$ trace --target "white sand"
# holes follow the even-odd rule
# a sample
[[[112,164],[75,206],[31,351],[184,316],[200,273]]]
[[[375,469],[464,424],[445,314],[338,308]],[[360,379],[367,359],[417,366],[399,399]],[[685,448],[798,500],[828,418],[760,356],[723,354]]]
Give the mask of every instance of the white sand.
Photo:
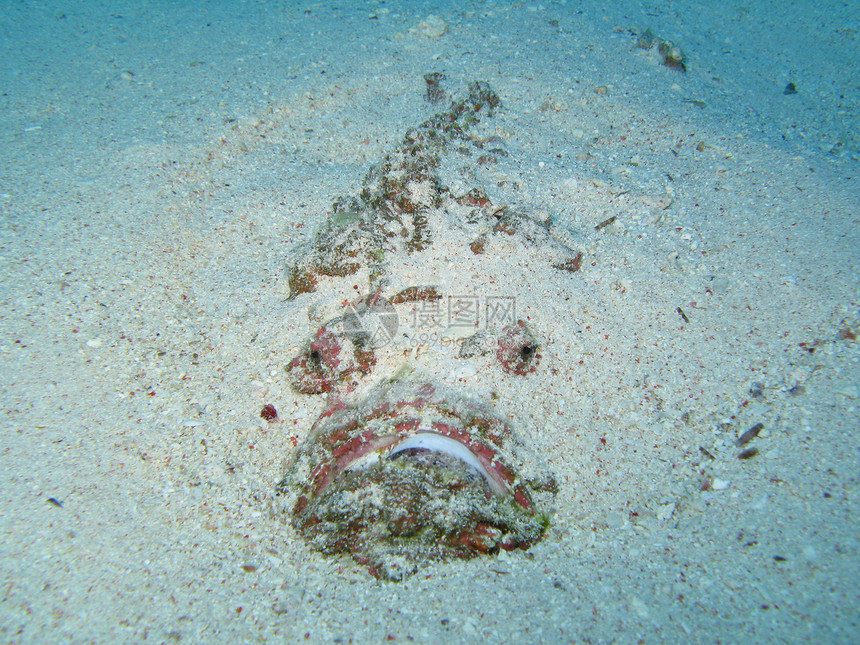
[[[435,38],[407,33],[429,10],[391,1],[353,10],[320,3],[239,2],[182,10],[167,2],[10,4],[2,10],[2,169],[0,173],[2,288],[0,639],[6,642],[638,642],[858,642],[858,402],[860,398],[858,284],[858,21],[855,3],[699,3],[686,0],[607,9],[600,3],[435,3],[450,32]],[[273,488],[324,402],[292,392],[282,370],[317,326],[308,320],[309,295],[288,302],[283,267],[323,221],[335,197],[356,193],[367,170],[435,109],[423,100],[423,73],[443,70],[449,90],[483,78],[501,95],[504,106],[490,126],[506,136],[510,156],[501,167],[521,203],[552,215],[556,232],[587,253],[583,272],[570,276],[536,274],[532,292],[518,293],[546,347],[538,373],[518,380],[478,375],[474,391],[495,390],[498,407],[544,455],[561,485],[550,533],[529,552],[436,565],[400,584],[381,583],[351,561],[317,556],[272,509]],[[634,43],[645,28],[685,49],[689,72],[671,71]],[[761,421],[752,459],[737,460],[736,436]],[[263,403],[274,403],[285,423],[269,425],[258,417]],[[615,214],[616,222],[597,232],[593,227]]]

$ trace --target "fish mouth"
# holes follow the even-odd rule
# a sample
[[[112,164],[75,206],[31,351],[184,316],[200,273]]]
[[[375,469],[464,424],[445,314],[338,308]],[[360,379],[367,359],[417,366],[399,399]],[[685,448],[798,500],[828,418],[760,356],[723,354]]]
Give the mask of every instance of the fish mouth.
[[[443,434],[421,430],[417,433],[401,441],[392,448],[387,457],[388,460],[396,459],[411,460],[416,463],[422,463],[431,468],[444,469],[453,473],[460,473],[465,477],[480,477],[489,487],[495,495],[506,495],[510,489],[496,475],[495,471],[491,472],[466,445]]]
[[[541,539],[547,527],[547,515],[538,511],[534,498],[552,490],[553,486],[523,478],[514,464],[522,462],[522,445],[507,424],[484,405],[430,383],[404,382],[381,386],[355,407],[339,403],[324,412],[278,490],[292,495],[292,525],[318,550],[326,554],[349,554],[379,578],[399,581],[430,562],[455,558],[466,559],[503,550],[526,549]]]

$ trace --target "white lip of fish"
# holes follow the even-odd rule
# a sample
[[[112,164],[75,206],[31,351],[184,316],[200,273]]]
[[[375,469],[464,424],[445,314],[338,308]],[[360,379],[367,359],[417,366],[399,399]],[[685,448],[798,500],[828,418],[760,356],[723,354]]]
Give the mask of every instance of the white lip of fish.
[[[422,429],[394,446],[385,457],[389,458],[408,449],[421,449],[453,456],[481,475],[490,486],[495,494],[503,495],[509,492],[487,470],[474,453],[466,446],[457,440],[435,432]],[[375,451],[358,459],[349,466],[348,470],[362,469],[383,459],[384,455],[379,451]]]

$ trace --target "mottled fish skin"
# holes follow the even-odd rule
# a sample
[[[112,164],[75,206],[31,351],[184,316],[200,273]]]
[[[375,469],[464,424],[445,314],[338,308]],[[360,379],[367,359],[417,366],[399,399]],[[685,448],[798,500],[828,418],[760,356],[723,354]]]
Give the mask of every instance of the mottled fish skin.
[[[395,269],[408,258],[419,254],[429,276],[447,256],[436,248],[441,240],[472,262],[514,246],[531,260],[570,274],[580,270],[583,254],[564,245],[551,234],[549,222],[493,202],[479,185],[455,196],[439,176],[444,158],[476,147],[479,164],[492,163],[492,154],[468,130],[502,104],[497,94],[484,82],[471,83],[466,97],[407,133],[401,144],[367,175],[359,196],[337,200],[331,217],[289,272],[290,298],[314,298],[335,290],[343,278],[366,283],[368,295],[351,302],[319,328],[304,350],[286,366],[287,376],[298,393],[328,395],[328,406],[294,456],[291,467],[278,486],[285,516],[313,548],[327,555],[348,554],[381,579],[400,580],[432,562],[497,553],[501,550],[528,549],[544,537],[556,487],[552,474],[534,467],[541,462],[492,406],[417,369],[407,369],[379,382],[380,365],[392,365],[407,340],[395,327],[418,309],[436,307],[443,296],[434,285],[408,286]],[[459,332],[459,358],[480,356],[509,378],[526,378],[541,367],[542,342],[526,321],[514,319]]]
[[[490,408],[439,385],[407,380],[378,387],[354,407],[338,403],[320,418],[309,440],[299,448],[293,465],[278,489],[285,494],[285,510],[293,515],[293,526],[316,548],[326,554],[347,553],[369,566],[375,575],[388,579],[401,579],[428,561],[454,558],[469,558],[503,549],[528,548],[542,538],[547,525],[546,515],[538,511],[534,499],[545,496],[551,487],[545,479],[539,484],[524,479],[512,465],[523,461],[526,447]],[[467,449],[478,468],[443,451],[437,454],[441,459],[429,459],[426,451],[400,456],[396,446],[421,433],[435,433]]]
[[[485,254],[487,243],[494,237],[515,237],[530,253],[538,255],[558,270],[574,272],[579,270],[583,254],[567,247],[550,235],[548,222],[540,222],[521,212],[491,203],[484,191],[477,187],[455,197],[439,178],[441,158],[456,145],[467,147],[479,145],[469,137],[469,129],[502,104],[498,96],[484,81],[470,84],[468,98],[453,102],[448,111],[432,117],[419,126],[408,131],[401,145],[367,174],[360,196],[336,200],[332,215],[302,256],[289,270],[290,298],[316,291],[325,280],[355,275],[364,269],[370,282],[369,294],[385,286],[385,258],[418,252],[432,246],[434,231],[450,227],[446,216],[458,208],[467,211],[463,217],[470,253]],[[490,163],[491,154],[481,154],[477,163]]]

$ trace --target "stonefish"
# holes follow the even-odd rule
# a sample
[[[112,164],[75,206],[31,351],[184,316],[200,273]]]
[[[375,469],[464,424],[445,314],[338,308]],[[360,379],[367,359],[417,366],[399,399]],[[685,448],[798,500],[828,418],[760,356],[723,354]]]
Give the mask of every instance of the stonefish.
[[[521,285],[534,272],[573,274],[579,270],[583,255],[555,238],[548,220],[505,202],[505,184],[493,177],[494,167],[508,158],[504,137],[487,128],[501,100],[485,82],[475,82],[447,109],[408,131],[400,144],[367,174],[360,195],[336,200],[330,218],[289,270],[290,299],[303,299],[321,326],[285,370],[299,393],[326,396],[326,406],[277,488],[293,526],[314,548],[325,554],[348,554],[381,579],[400,580],[431,562],[529,548],[544,537],[556,488],[553,475],[540,467],[540,460],[484,390],[469,385],[478,371],[500,384],[506,379],[527,379],[541,367],[542,342],[527,316],[519,317],[518,280],[505,284],[490,278],[517,274]]]

